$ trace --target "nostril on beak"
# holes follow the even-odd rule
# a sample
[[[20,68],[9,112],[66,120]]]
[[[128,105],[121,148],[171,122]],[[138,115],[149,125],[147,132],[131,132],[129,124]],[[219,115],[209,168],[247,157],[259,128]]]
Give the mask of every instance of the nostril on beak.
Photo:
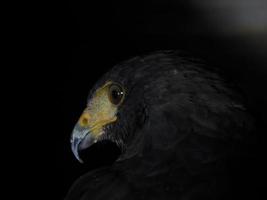
[[[80,126],[85,127],[87,127],[89,123],[89,117],[90,119],[89,113],[84,112],[80,118],[79,122]]]
[[[82,125],[85,126],[88,124],[88,119],[84,117],[82,120]]]

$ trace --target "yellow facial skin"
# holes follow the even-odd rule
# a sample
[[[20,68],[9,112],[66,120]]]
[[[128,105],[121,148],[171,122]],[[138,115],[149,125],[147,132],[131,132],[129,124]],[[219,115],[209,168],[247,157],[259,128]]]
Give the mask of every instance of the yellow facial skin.
[[[78,123],[81,127],[90,129],[90,135],[91,133],[94,138],[97,138],[103,134],[103,127],[108,124],[115,122],[117,120],[116,113],[117,115],[118,106],[111,103],[109,99],[109,86],[113,83],[110,81],[105,84],[105,85],[98,89],[96,91],[94,95],[88,104],[86,109],[85,109],[78,122]]]

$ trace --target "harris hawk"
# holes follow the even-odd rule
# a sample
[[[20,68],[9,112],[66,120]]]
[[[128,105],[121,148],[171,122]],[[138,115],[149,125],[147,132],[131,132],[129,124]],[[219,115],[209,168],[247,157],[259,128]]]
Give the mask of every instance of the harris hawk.
[[[78,179],[73,185],[66,196],[66,200],[106,200],[125,199],[130,200],[145,199],[235,199],[239,197],[234,185],[236,181],[231,170],[233,163],[245,154],[243,150],[249,134],[253,128],[253,119],[249,113],[242,95],[216,71],[201,61],[184,56],[180,52],[170,51],[159,51],[143,56],[138,56],[120,63],[115,66],[98,81],[89,93],[87,104],[71,135],[71,148],[76,158],[83,163],[83,159],[80,155],[83,151],[87,150],[100,143],[110,142],[118,147],[120,153],[113,164],[90,171]]]

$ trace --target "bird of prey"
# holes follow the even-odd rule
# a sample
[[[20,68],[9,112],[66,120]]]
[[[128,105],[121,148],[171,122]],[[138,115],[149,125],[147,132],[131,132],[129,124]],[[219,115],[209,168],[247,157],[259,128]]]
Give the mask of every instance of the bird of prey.
[[[180,53],[175,51],[158,51],[150,54],[135,57],[129,60],[117,64],[98,81],[89,94],[86,107],[74,128],[71,138],[71,145],[73,153],[79,161],[83,162],[80,152],[104,141],[112,142],[120,149],[120,153],[115,162],[111,165],[92,170],[78,179],[73,185],[66,196],[66,200],[109,200],[166,199],[170,200],[179,199],[238,199],[239,195],[235,190],[236,181],[232,178],[231,163],[237,160],[242,154],[243,145],[253,126],[253,119],[247,110],[243,96],[217,72],[199,60],[184,56]]]

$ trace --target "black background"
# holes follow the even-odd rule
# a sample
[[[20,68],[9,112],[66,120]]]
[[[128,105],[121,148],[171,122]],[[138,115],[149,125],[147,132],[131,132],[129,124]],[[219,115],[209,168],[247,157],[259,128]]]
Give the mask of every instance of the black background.
[[[228,77],[238,84],[244,91],[247,96],[250,109],[259,120],[260,127],[258,135],[260,139],[258,153],[260,159],[251,164],[259,165],[259,169],[263,169],[265,135],[263,127],[266,122],[267,101],[266,97],[267,73],[267,7],[263,0],[251,1],[246,0],[233,2],[229,1],[214,1],[204,0],[203,4],[198,1],[151,0],[141,1],[77,1],[72,0],[65,2],[49,3],[42,12],[41,20],[34,20],[29,36],[34,38],[33,52],[37,59],[33,61],[33,68],[29,70],[37,73],[31,76],[29,85],[35,88],[31,91],[30,106],[37,110],[37,115],[31,116],[36,121],[33,130],[33,134],[27,142],[31,145],[26,155],[31,158],[31,169],[29,173],[35,177],[33,183],[38,189],[40,196],[44,195],[51,199],[63,199],[74,180],[87,171],[97,165],[102,158],[94,157],[91,162],[84,165],[78,164],[71,152],[69,138],[74,126],[86,104],[87,95],[90,89],[103,73],[119,62],[130,57],[152,51],[164,49],[176,49],[188,52],[194,56],[202,58],[215,67],[219,68],[226,73]],[[257,173],[257,186],[264,187],[261,183],[264,179],[261,173]],[[31,119],[25,119],[32,124]],[[32,20],[35,15],[29,16]],[[20,173],[25,173],[21,168]]]

